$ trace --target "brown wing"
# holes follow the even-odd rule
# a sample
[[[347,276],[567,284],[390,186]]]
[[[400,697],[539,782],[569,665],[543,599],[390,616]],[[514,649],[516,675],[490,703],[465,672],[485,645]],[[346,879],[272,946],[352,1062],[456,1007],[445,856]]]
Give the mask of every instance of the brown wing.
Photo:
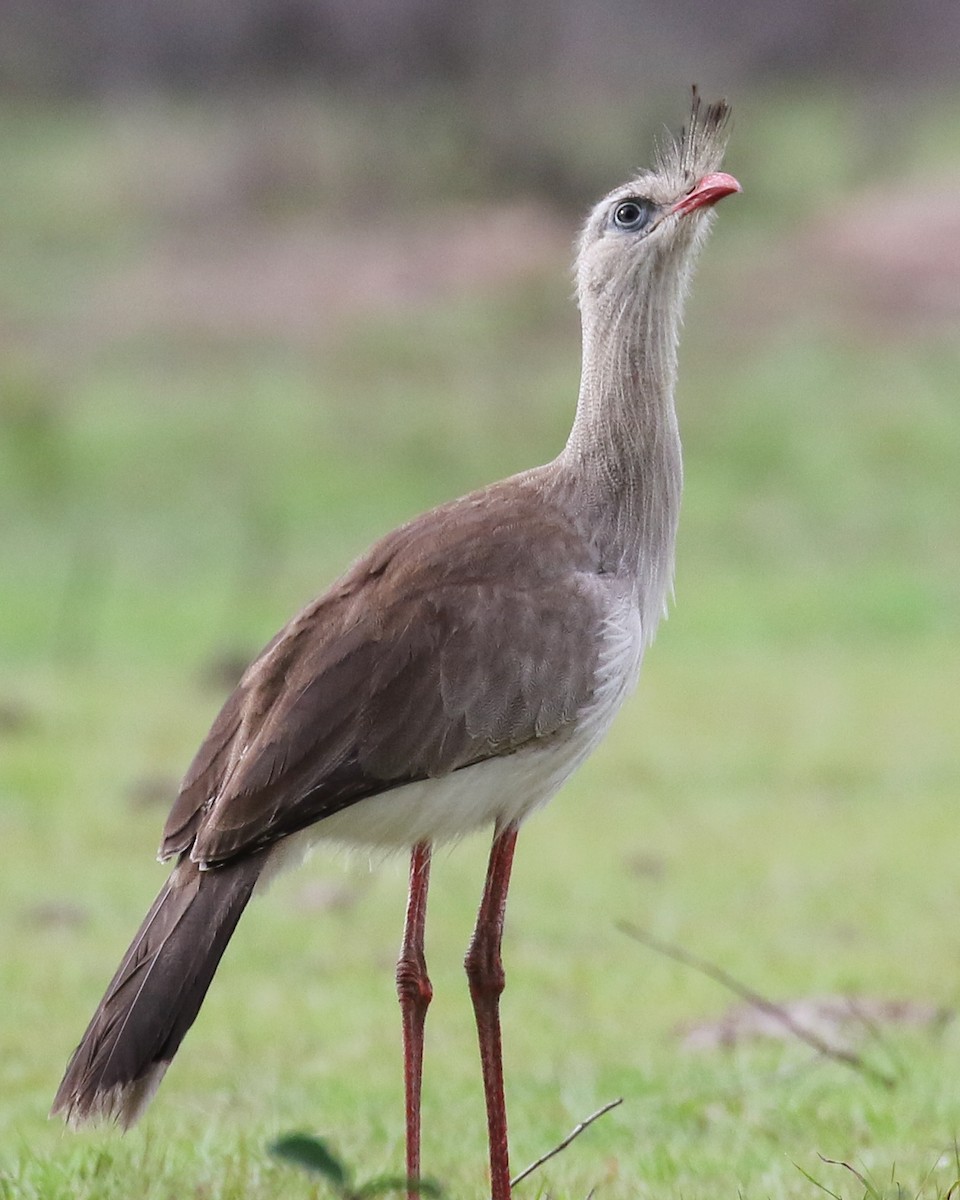
[[[265,648],[223,708],[187,774],[167,824],[161,853],[167,856],[189,848],[201,862],[219,862],[290,834],[367,796],[422,778],[438,776],[557,733],[570,723],[592,693],[600,616],[593,555],[566,518],[536,496],[490,490],[429,513],[385,538],[326,594],[302,612]]]

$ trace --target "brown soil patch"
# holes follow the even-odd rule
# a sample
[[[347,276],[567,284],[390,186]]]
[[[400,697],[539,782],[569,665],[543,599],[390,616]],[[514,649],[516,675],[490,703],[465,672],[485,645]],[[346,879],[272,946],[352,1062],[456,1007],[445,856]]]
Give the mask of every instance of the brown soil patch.
[[[132,268],[106,280],[91,302],[89,321],[114,336],[172,327],[229,336],[261,336],[313,341],[359,316],[401,310],[500,287],[567,262],[572,230],[545,205],[530,202],[521,204],[449,207],[377,226],[360,220],[356,224],[331,226],[314,220],[280,226],[235,225],[197,236],[180,236],[158,245]]]
[[[776,1006],[790,1023],[827,1042],[838,1045],[876,1035],[883,1028],[893,1026],[910,1026],[937,1030],[952,1018],[949,1010],[929,1002],[868,997],[823,996],[798,998],[780,1003]],[[690,1050],[712,1050],[722,1047],[732,1047],[746,1041],[765,1038],[789,1040],[797,1036],[786,1021],[752,1004],[738,1004],[731,1007],[717,1020],[685,1024],[676,1029],[683,1045]]]

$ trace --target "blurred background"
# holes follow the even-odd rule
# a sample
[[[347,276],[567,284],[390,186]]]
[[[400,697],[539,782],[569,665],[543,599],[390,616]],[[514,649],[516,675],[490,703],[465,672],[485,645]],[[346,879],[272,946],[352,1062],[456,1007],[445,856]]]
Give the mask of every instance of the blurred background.
[[[391,513],[424,504],[556,450],[569,423],[579,350],[567,279],[571,243],[584,207],[648,156],[652,138],[685,115],[690,81],[735,101],[731,167],[745,179],[697,290],[681,400],[694,464],[687,553],[730,575],[751,555],[800,574],[814,604],[829,604],[828,566],[855,573],[855,590],[829,616],[859,626],[861,556],[885,543],[888,621],[926,618],[955,577],[956,541],[937,532],[919,571],[918,521],[955,519],[946,495],[929,496],[956,429],[950,397],[960,296],[960,115],[957,104],[960,11],[945,0],[915,4],[906,23],[898,5],[729,3],[658,6],[629,2],[458,5],[437,0],[250,0],[246,3],[6,2],[0,6],[2,276],[0,283],[5,649],[12,665],[149,656],[163,626],[184,654],[258,634]],[[697,490],[713,487],[741,504],[701,511]],[[754,595],[733,620],[772,619]],[[713,610],[717,597],[697,586],[684,599]],[[784,492],[803,485],[810,510]]]
[[[244,0],[0,0],[0,853],[2,860],[0,1130],[36,1147],[4,1175],[12,1194],[57,1195],[48,1171],[74,1154],[42,1121],[61,1067],[163,873],[150,859],[177,780],[238,670],[279,625],[377,535],[427,506],[556,454],[568,431],[578,385],[579,333],[570,273],[571,248],[584,208],[649,158],[653,139],[685,120],[691,84],[733,101],[734,124],[727,164],[745,191],[722,205],[687,315],[678,399],[688,469],[675,609],[647,662],[644,683],[603,754],[541,818],[518,862],[516,1006],[581,1049],[557,1059],[559,1039],[507,1034],[558,1127],[584,1116],[596,1090],[676,1077],[674,1023],[724,1006],[712,986],[624,947],[612,922],[630,918],[687,942],[779,996],[850,990],[954,1005],[960,992],[956,808],[960,744],[960,6],[948,0],[912,3],[593,0]],[[378,1083],[370,1053],[383,1038],[384,1089],[394,1086],[390,961],[402,914],[403,870],[332,862],[278,885],[227,962],[190,1062],[164,1086],[227,1123],[293,1123],[319,1106],[284,1075],[303,1063],[298,1042],[263,1044],[255,1018],[289,1004],[304,951],[293,908],[333,925],[348,967],[315,937],[308,965],[331,979],[302,1021],[355,1019],[349,1035],[317,1047],[308,1080]],[[460,994],[459,966],[486,852],[474,841],[438,867],[435,983]],[[709,1077],[690,1071],[685,1084],[700,1122],[663,1162],[669,1188],[709,1177],[699,1153],[718,1134],[714,1188],[751,1177],[753,1146],[731,1152],[724,1111],[703,1117]],[[634,1111],[610,1119],[608,1154],[649,1178]],[[918,1155],[960,1123],[955,1071],[947,1072]],[[445,1035],[475,1104],[468,1017],[458,1008]],[[396,1166],[400,1123],[368,1135]],[[323,1091],[339,1130],[360,1099]],[[519,1142],[543,1150],[533,1113],[519,1114]],[[845,1124],[820,1098],[809,1101],[831,1134]],[[861,1134],[860,1150],[888,1153],[882,1134]],[[70,1196],[109,1194],[75,1178]]]

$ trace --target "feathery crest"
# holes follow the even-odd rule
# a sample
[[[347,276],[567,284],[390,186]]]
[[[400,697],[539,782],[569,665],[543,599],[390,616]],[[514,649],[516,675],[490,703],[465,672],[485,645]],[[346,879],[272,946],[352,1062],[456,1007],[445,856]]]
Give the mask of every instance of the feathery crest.
[[[692,103],[690,119],[677,137],[669,135],[665,141],[657,143],[654,171],[674,179],[682,186],[692,184],[704,175],[719,169],[722,162],[729,134],[730,107],[726,100],[722,99],[705,106],[695,84],[692,89]]]

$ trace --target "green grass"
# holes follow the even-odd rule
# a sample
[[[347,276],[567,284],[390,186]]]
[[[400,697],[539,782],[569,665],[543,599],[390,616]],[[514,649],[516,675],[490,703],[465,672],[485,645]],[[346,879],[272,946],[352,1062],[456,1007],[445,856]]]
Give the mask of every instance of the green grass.
[[[223,695],[212,670],[219,658],[250,654],[375,535],[433,502],[552,455],[563,442],[576,388],[579,346],[565,260],[550,275],[440,303],[358,317],[311,345],[175,326],[103,328],[90,301],[100,284],[203,219],[177,165],[202,182],[204,153],[217,144],[215,119],[173,110],[164,114],[11,113],[0,126],[5,167],[0,196],[9,248],[0,365],[1,840],[4,899],[0,955],[0,1198],[250,1200],[317,1195],[310,1180],[268,1156],[267,1145],[288,1130],[314,1130],[365,1178],[402,1167],[402,1087],[392,968],[404,906],[404,867],[320,854],[249,909],[197,1022],[147,1117],[135,1131],[66,1133],[44,1117],[63,1064],[165,870],[152,862],[167,797]],[[748,190],[723,208],[686,324],[679,398],[688,465],[675,609],[649,656],[641,687],[601,752],[520,838],[506,943],[505,1045],[514,1168],[524,1167],[607,1099],[625,1102],[518,1189],[518,1196],[802,1198],[821,1195],[807,1174],[846,1200],[865,1195],[857,1177],[817,1156],[849,1161],[885,1195],[944,1197],[959,1173],[953,1147],[960,1130],[960,1029],[884,1028],[861,1052],[899,1080],[891,1090],[788,1041],[697,1054],[679,1047],[677,1025],[717,1016],[731,1001],[716,985],[630,941],[616,924],[627,920],[690,948],[776,1000],[833,993],[915,999],[955,1008],[960,997],[960,892],[954,812],[960,767],[960,435],[957,340],[937,330],[870,334],[801,306],[766,324],[743,319],[751,269],[852,190],[885,172],[929,169],[937,144],[958,159],[951,109],[928,107],[915,140],[872,164],[862,142],[864,111],[832,98],[745,99],[730,161]],[[427,945],[437,998],[429,1018],[424,1107],[424,1168],[459,1200],[484,1196],[485,1143],[472,1020],[460,964],[484,873],[485,839],[473,839],[437,858]],[[152,130],[171,192],[140,180],[138,130]],[[241,219],[280,223],[305,198],[256,196]]]

